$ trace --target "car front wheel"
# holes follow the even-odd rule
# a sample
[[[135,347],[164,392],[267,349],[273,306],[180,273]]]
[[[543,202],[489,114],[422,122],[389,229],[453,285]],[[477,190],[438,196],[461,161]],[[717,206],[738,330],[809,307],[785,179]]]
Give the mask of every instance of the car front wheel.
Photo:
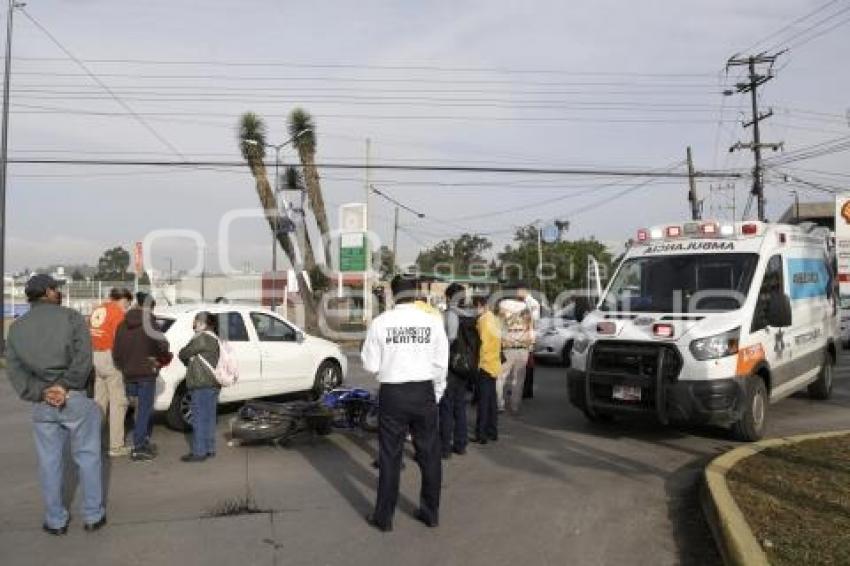
[[[764,434],[768,401],[768,395],[764,380],[758,375],[748,378],[745,387],[744,409],[740,420],[732,426],[733,435],[738,440],[746,442],[753,442],[761,439]]]
[[[165,416],[166,425],[173,430],[183,432],[191,429],[191,393],[183,383],[177,389],[173,397]]]

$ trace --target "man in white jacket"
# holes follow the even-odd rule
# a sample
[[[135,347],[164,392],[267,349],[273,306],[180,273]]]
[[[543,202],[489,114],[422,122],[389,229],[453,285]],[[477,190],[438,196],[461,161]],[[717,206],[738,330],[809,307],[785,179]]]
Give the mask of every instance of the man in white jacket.
[[[411,434],[421,475],[420,507],[414,517],[429,527],[438,526],[441,483],[441,465],[438,430],[438,403],[445,389],[449,352],[449,345],[441,319],[414,306],[417,285],[414,279],[396,276],[391,283],[395,307],[375,318],[369,328],[361,353],[364,369],[377,375],[379,383],[379,475],[377,499],[374,511],[367,519],[371,525],[384,532],[392,531],[392,521],[398,497],[403,448],[407,432]]]

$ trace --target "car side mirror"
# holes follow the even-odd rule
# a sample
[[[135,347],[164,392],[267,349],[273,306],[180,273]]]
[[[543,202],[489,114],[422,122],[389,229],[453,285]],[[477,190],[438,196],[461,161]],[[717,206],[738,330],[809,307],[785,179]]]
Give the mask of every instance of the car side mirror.
[[[296,342],[300,344],[304,342],[306,338],[304,333],[302,331],[298,331],[296,332],[296,336],[295,338]]]
[[[768,304],[767,321],[769,326],[778,328],[791,326],[792,322],[792,315],[791,302],[789,297],[783,293],[776,293],[771,296]]]

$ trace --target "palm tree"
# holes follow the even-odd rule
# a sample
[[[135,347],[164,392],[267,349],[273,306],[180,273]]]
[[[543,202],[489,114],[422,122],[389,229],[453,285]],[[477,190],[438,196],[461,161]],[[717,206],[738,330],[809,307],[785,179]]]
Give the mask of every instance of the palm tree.
[[[280,230],[280,216],[274,192],[269,182],[264,160],[267,129],[262,119],[252,112],[246,112],[240,119],[238,131],[238,139],[241,153],[247,162],[255,181],[255,188],[260,202],[271,230],[295,271],[305,309],[305,325],[308,331],[315,332],[318,328],[318,313],[313,295],[309,291],[310,287],[303,275],[303,266],[296,265],[294,247],[288,233]]]
[[[309,233],[306,224],[306,213],[302,197],[301,207],[302,221],[296,223],[297,237],[298,245],[303,251],[303,259],[305,268],[308,273],[314,273],[316,266],[316,261]],[[291,191],[296,191],[302,195],[306,193],[306,188],[304,184],[303,178],[298,169],[292,166],[287,166],[284,171],[284,176],[283,187]]]
[[[323,196],[321,191],[319,175],[315,162],[315,156],[317,144],[316,137],[316,127],[312,117],[307,111],[301,108],[296,108],[290,114],[288,120],[288,131],[298,152],[300,161],[303,168],[309,203],[323,237],[322,246],[327,267],[332,266],[330,250],[324,243],[324,237],[330,233],[330,226],[328,220]]]

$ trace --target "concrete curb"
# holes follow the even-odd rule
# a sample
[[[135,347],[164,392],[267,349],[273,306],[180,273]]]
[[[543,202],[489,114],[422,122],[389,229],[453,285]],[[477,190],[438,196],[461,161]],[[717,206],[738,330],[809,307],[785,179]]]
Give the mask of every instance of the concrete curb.
[[[827,438],[850,434],[849,429],[836,431],[800,435],[765,440],[734,449],[716,458],[706,467],[701,493],[702,507],[725,564],[737,566],[766,566],[770,563],[740,509],[734,500],[726,482],[726,474],[739,462],[768,448],[796,443],[808,440]]]

